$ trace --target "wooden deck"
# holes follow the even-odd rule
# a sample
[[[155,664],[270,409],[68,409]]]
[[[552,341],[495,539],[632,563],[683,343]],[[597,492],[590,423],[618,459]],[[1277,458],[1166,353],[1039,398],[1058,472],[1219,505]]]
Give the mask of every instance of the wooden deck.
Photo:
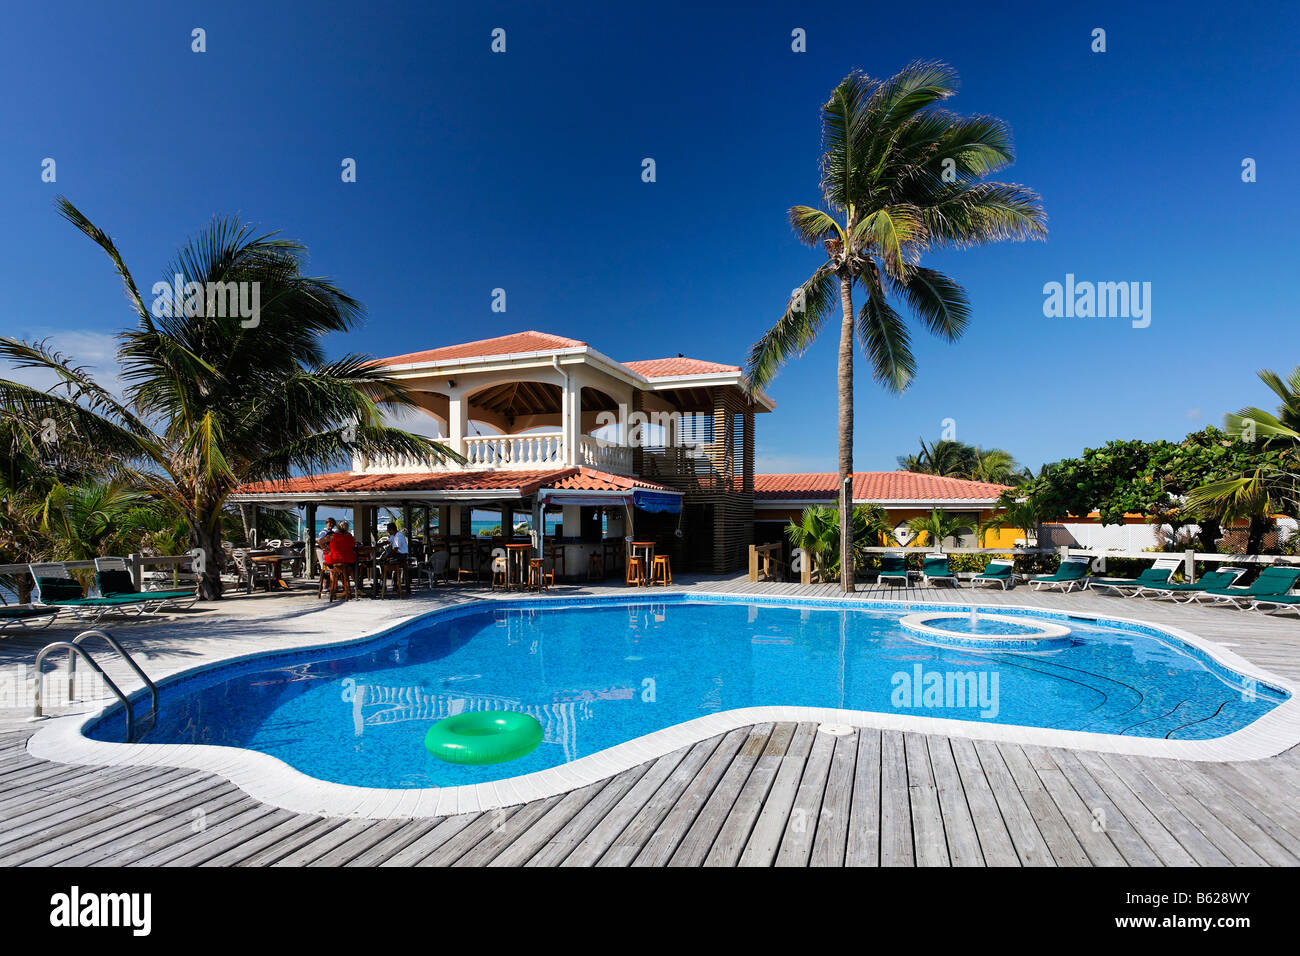
[[[504,810],[423,820],[359,820],[295,814],[259,803],[213,773],[161,768],[86,768],[36,761],[23,748],[32,728],[10,709],[0,721],[0,865],[404,866],[1013,866],[1300,865],[1300,750],[1253,763],[1191,763],[876,730],[833,736],[804,723],[764,723],[714,737],[576,791]],[[1089,595],[1032,595],[1020,588],[1013,592],[981,591],[975,596],[985,604],[1036,604],[1086,613],[1111,613],[1182,626],[1286,676],[1300,680],[1300,623],[1223,610],[1186,608]],[[830,594],[829,588],[712,581],[688,583],[687,588]],[[973,592],[911,590],[910,600],[970,601]]]

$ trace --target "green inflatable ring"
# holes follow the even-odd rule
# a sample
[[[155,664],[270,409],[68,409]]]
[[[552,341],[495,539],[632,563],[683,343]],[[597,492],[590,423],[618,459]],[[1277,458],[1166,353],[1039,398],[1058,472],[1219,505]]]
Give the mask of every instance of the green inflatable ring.
[[[537,748],[543,740],[544,732],[542,724],[530,715],[511,711],[484,711],[462,713],[439,721],[428,730],[424,741],[426,749],[437,758],[450,763],[479,765],[505,762],[525,756]]]

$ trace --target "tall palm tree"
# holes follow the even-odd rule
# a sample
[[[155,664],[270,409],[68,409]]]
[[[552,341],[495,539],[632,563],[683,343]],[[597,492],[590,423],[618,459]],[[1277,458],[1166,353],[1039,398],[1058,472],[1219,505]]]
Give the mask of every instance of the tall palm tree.
[[[122,280],[135,323],[120,335],[117,356],[125,389],[120,399],[80,367],[44,344],[0,338],[0,355],[19,367],[38,368],[55,375],[63,387],[46,392],[14,381],[0,380],[0,402],[8,403],[32,427],[51,419],[58,436],[104,449],[116,462],[119,476],[168,504],[188,520],[191,545],[204,553],[198,593],[202,599],[219,599],[222,512],[228,497],[243,482],[286,479],[298,471],[321,470],[346,458],[353,449],[369,454],[456,456],[439,443],[383,425],[383,412],[415,405],[409,392],[371,359],[354,353],[327,362],[320,341],[325,334],[350,330],[363,314],[362,306],[327,279],[302,274],[305,247],[296,242],[261,234],[233,219],[216,219],[180,251],[154,295],[178,274],[182,283],[247,283],[261,294],[257,322],[248,325],[212,295],[195,297],[194,307],[147,306],[112,239],[62,196],[56,203],[61,214],[105,251]]]
[[[970,317],[970,305],[962,288],[948,276],[920,265],[922,252],[1008,239],[1043,238],[1046,234],[1045,218],[1038,195],[1019,185],[983,181],[1014,158],[1008,127],[1000,119],[983,116],[961,117],[939,107],[956,89],[956,73],[943,63],[915,62],[888,80],[876,80],[854,71],[840,83],[822,109],[821,208],[797,204],[788,211],[791,225],[803,243],[824,248],[827,258],[792,296],[781,319],[753,346],[748,360],[747,377],[756,388],[769,383],[786,360],[803,352],[821,330],[838,300],[841,316],[838,361],[838,411],[842,588],[853,590],[850,477],[853,471],[853,369],[855,335],[870,362],[874,379],[893,393],[905,390],[916,371],[907,324],[890,300],[900,301],[931,332],[950,341],[960,337]],[[853,294],[855,286],[864,298],[855,317]]]

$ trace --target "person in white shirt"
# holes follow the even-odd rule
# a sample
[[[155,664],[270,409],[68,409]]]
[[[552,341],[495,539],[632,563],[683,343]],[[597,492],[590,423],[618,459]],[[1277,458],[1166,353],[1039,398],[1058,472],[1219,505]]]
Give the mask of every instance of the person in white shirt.
[[[386,530],[389,537],[389,546],[392,551],[405,555],[409,555],[409,546],[407,537],[403,531],[399,531],[396,525],[390,522],[386,526]]]

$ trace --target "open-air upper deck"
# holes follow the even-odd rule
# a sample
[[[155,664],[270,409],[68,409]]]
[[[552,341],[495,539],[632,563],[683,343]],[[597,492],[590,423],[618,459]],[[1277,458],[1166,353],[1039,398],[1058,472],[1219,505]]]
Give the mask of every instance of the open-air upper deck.
[[[581,341],[541,332],[525,332],[381,359],[380,363],[416,394],[418,406],[438,423],[438,436],[466,461],[355,456],[352,471],[362,474],[511,470],[586,467],[617,475],[634,476],[645,470],[638,462],[634,449],[683,450],[700,460],[721,459],[729,430],[720,419],[723,398],[740,399],[749,411],[771,411],[774,403],[760,392],[747,391],[740,367],[685,357],[618,362]]]

